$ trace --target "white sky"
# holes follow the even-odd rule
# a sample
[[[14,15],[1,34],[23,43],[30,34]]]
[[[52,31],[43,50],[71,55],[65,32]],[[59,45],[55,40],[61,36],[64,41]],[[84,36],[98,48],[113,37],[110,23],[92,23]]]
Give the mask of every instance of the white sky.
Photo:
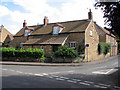
[[[91,7],[93,14],[93,20],[97,22],[100,26],[104,27],[104,23],[103,14],[100,9],[95,10],[95,8],[93,6],[95,2],[93,1],[95,0],[1,0],[0,5],[0,25],[4,25],[5,28],[13,34],[15,34],[21,29],[23,25],[23,21],[25,20],[27,21],[27,25],[37,25],[37,23],[42,24],[43,24],[43,20],[44,16],[48,16],[49,20],[50,23],[54,22],[67,21],[77,20],[86,19],[88,18],[88,12]]]

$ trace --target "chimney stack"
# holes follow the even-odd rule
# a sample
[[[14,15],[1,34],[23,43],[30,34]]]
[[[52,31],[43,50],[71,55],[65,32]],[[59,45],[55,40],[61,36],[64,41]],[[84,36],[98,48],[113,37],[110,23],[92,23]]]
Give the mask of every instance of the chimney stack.
[[[26,20],[24,20],[23,27],[26,27],[27,25]]]
[[[44,19],[44,25],[46,26],[49,22],[49,20],[47,16],[45,16]]]
[[[88,14],[88,19],[92,20],[93,18],[93,16],[90,8]]]
[[[2,26],[1,24],[1,29],[4,28],[3,24]]]

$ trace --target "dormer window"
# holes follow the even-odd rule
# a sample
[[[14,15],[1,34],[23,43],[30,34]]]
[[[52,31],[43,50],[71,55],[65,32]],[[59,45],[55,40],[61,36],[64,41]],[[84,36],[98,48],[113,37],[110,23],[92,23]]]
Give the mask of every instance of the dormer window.
[[[57,35],[61,32],[63,32],[61,31],[65,28],[60,24],[57,24],[53,26],[53,35]]]
[[[25,30],[24,36],[28,36],[29,30]]]
[[[53,29],[53,34],[56,35],[59,33],[59,26],[54,26]]]

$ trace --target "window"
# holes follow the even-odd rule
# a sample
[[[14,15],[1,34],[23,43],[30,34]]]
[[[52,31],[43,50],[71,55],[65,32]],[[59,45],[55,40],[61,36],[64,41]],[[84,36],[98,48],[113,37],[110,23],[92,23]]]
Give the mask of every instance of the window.
[[[71,48],[75,49],[76,45],[76,43],[74,42],[70,42],[70,48]]]
[[[53,29],[53,34],[58,34],[59,32],[59,27],[58,26],[54,26]]]
[[[28,32],[30,31],[26,30],[25,31],[24,36],[28,36]]]
[[[21,42],[20,45],[21,48],[23,48],[23,42]]]
[[[92,36],[92,30],[90,30],[90,36]]]
[[[44,50],[44,46],[43,45],[39,47],[41,48],[39,49]]]

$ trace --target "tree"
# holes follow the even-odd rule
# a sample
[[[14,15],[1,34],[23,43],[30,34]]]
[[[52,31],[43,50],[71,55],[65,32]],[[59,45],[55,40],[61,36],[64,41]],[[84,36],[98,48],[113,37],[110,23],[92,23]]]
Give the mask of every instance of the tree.
[[[105,18],[105,22],[104,20],[105,24],[106,25],[110,27],[105,27],[105,29],[106,29],[112,33],[120,37],[120,1],[118,2],[97,2],[95,5],[96,10],[97,8],[101,8],[101,9],[104,13],[103,19],[104,18]]]

